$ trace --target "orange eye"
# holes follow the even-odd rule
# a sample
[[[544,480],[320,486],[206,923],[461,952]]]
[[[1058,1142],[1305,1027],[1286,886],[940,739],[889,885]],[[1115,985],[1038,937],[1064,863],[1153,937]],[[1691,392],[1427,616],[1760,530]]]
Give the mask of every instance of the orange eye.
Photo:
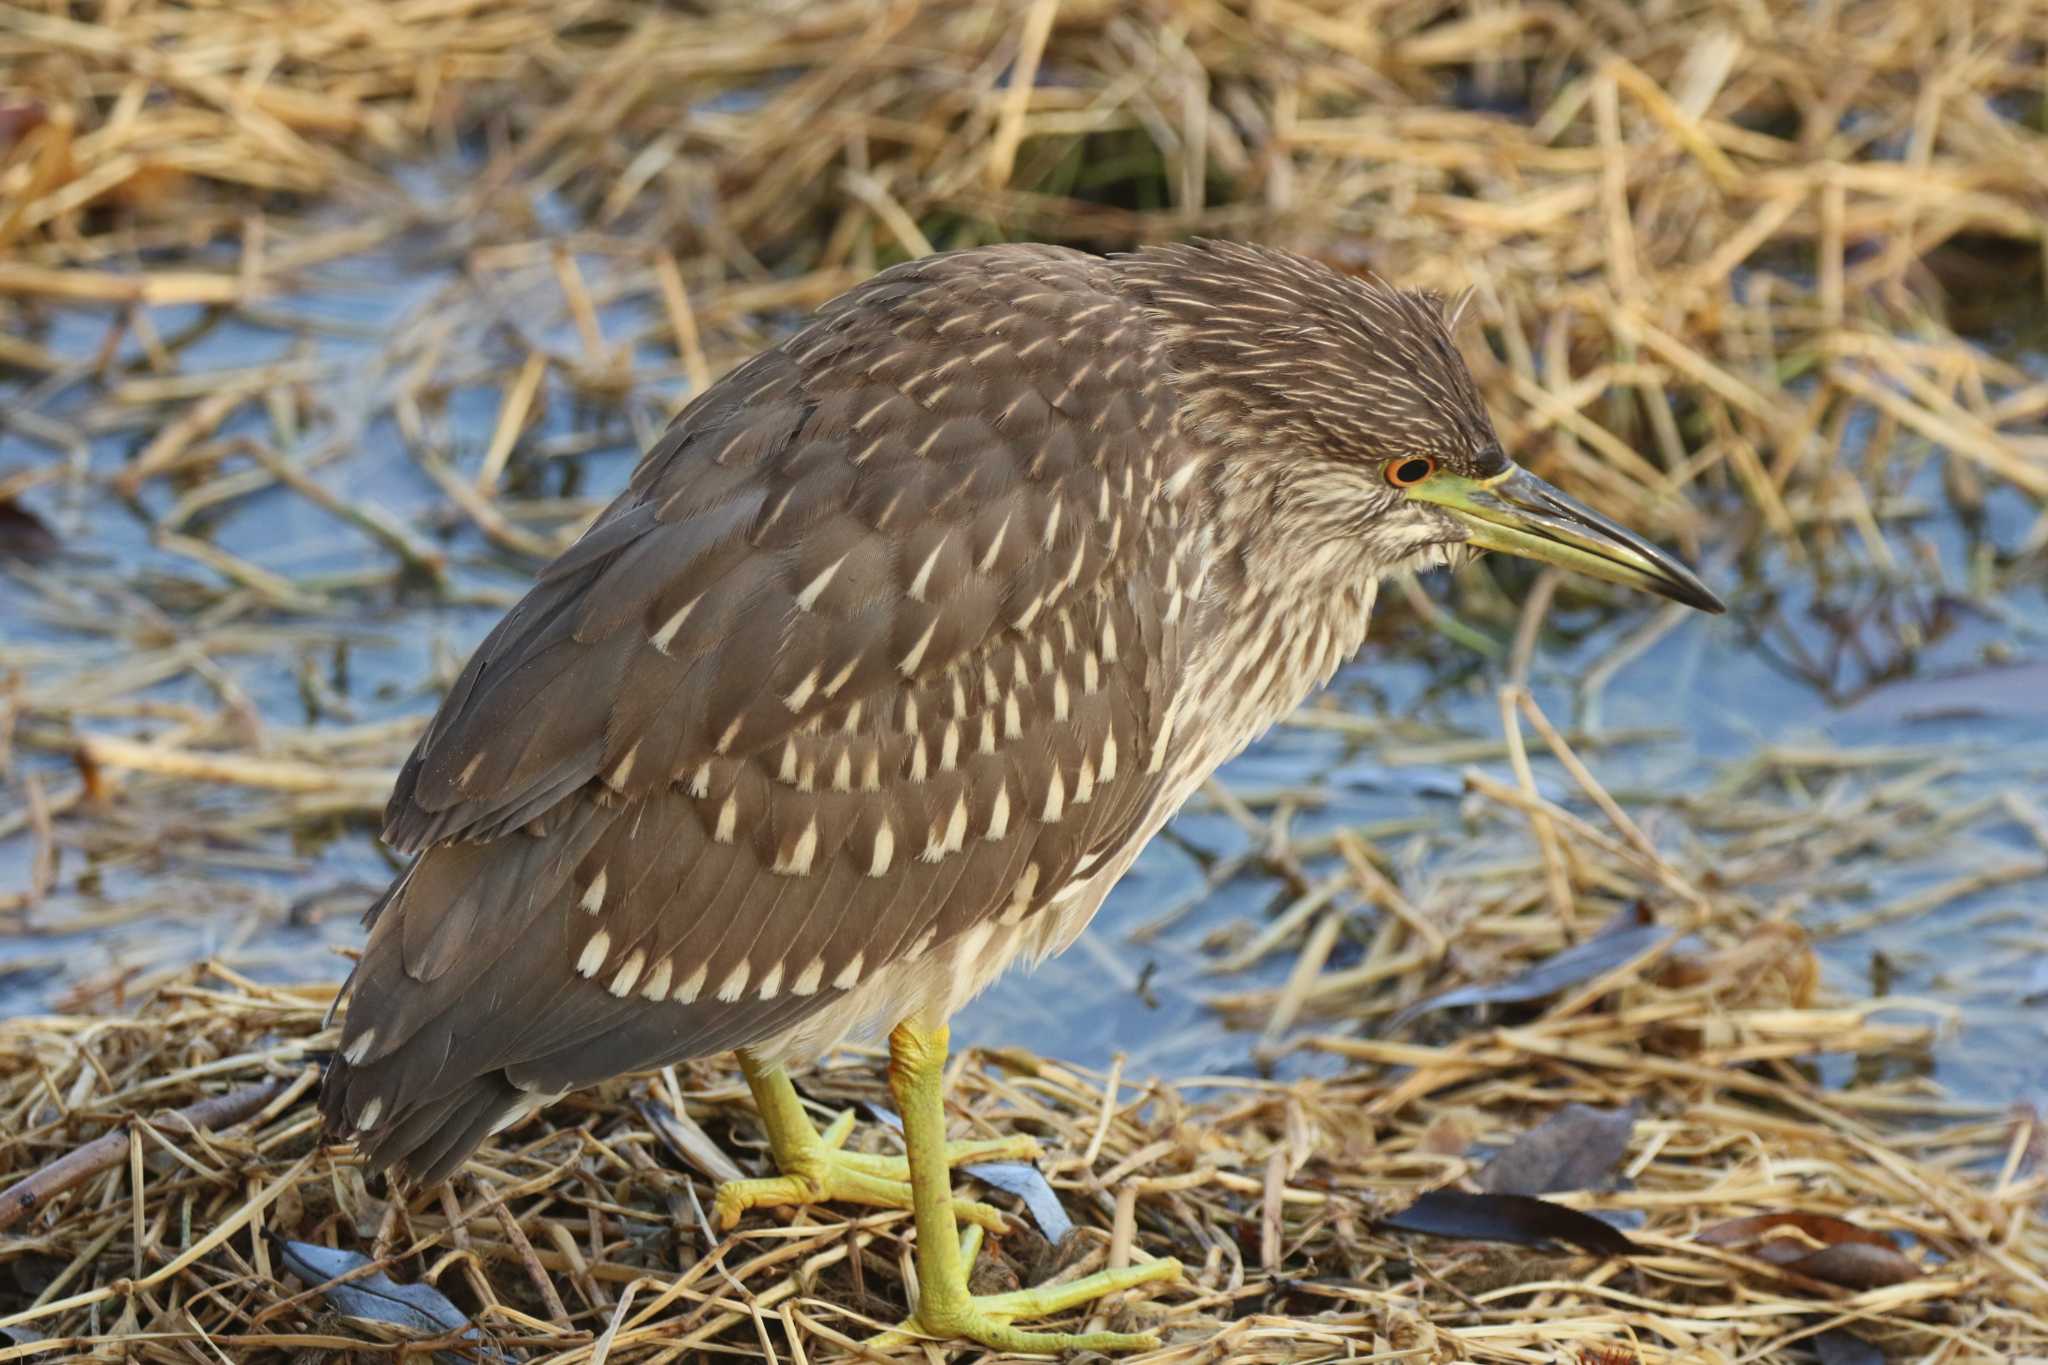
[[[1389,483],[1397,487],[1406,488],[1419,483],[1431,476],[1436,470],[1436,460],[1425,456],[1413,456],[1391,462],[1385,468],[1385,475]]]

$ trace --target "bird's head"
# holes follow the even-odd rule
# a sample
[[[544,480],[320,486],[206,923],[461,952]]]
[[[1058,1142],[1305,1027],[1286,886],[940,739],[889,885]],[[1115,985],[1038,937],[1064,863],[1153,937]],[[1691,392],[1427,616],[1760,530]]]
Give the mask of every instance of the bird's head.
[[[1654,593],[1712,613],[1725,610],[1720,600],[1681,562],[1507,459],[1452,334],[1454,318],[1438,295],[1395,289],[1289,253],[1231,243],[1205,241],[1148,249],[1124,260],[1128,279],[1173,326],[1175,361],[1194,423],[1258,479],[1285,536],[1342,547],[1376,573],[1453,564],[1481,549],[1511,554]]]

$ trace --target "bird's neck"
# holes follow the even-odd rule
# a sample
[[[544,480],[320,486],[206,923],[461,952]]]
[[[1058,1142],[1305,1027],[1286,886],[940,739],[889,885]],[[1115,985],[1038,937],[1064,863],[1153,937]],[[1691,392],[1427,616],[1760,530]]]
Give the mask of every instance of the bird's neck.
[[[1275,489],[1254,476],[1211,480],[1207,486],[1210,550],[1198,621],[1204,640],[1198,645],[1188,704],[1213,709],[1221,761],[1235,754],[1275,722],[1293,711],[1363,645],[1378,588],[1379,566],[1371,562],[1355,536],[1333,534],[1319,526],[1275,524]]]

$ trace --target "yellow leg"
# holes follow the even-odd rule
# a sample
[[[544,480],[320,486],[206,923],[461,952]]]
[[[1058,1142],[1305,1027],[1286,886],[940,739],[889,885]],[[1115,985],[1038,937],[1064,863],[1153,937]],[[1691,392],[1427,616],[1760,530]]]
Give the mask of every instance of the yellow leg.
[[[843,1151],[842,1146],[853,1129],[854,1117],[850,1111],[840,1114],[822,1135],[813,1127],[785,1070],[779,1064],[764,1062],[743,1050],[738,1054],[781,1174],[777,1177],[726,1182],[715,1193],[715,1214],[721,1228],[732,1228],[748,1209],[836,1201],[905,1209],[914,1207],[905,1159]],[[1040,1152],[1035,1139],[1021,1136],[948,1145],[942,1152],[948,1163],[1034,1159]],[[1002,1214],[990,1205],[958,1199],[954,1209],[964,1221],[999,1232],[1006,1226]]]
[[[913,1333],[938,1338],[966,1338],[992,1350],[1023,1353],[1054,1353],[1072,1350],[1116,1351],[1152,1348],[1160,1344],[1154,1334],[1029,1332],[1010,1326],[1013,1319],[1043,1317],[1143,1283],[1178,1277],[1179,1263],[1169,1258],[1091,1275],[1070,1283],[978,1297],[968,1291],[967,1267],[980,1244],[980,1229],[971,1230],[963,1247],[954,1213],[942,1091],[948,1029],[911,1020],[898,1025],[891,1035],[890,1085],[903,1120],[915,1216],[918,1301],[906,1326],[875,1340],[877,1346],[901,1344]]]

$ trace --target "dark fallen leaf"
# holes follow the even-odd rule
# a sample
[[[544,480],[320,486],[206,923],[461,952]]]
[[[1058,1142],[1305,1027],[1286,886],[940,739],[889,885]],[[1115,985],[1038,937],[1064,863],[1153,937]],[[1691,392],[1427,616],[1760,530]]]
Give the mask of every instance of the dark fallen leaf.
[[[1414,1002],[1396,1014],[1389,1027],[1397,1027],[1424,1013],[1463,1006],[1520,1003],[1544,999],[1600,976],[1641,956],[1666,951],[1682,937],[1678,931],[1653,924],[1635,924],[1603,930],[1592,938],[1556,954],[1519,975],[1505,981],[1461,987]]]
[[[1840,1328],[1836,1328],[1821,1333],[1812,1339],[1812,1345],[1822,1365],[1884,1365],[1885,1354],[1873,1344]]]
[[[1036,1166],[1026,1162],[998,1162],[967,1165],[958,1168],[984,1183],[1021,1199],[1045,1238],[1057,1247],[1073,1229],[1073,1225],[1054,1191]],[[871,1115],[900,1132],[902,1128],[901,1118],[889,1109],[869,1102],[866,1106]]]
[[[39,563],[53,556],[60,547],[59,539],[38,516],[12,499],[0,498],[0,559],[16,559],[30,563]]]
[[[465,1337],[478,1335],[465,1314],[430,1284],[399,1284],[381,1271],[328,1287],[323,1296],[343,1316],[395,1327],[410,1336],[433,1337],[460,1331]],[[321,1285],[371,1263],[359,1253],[295,1241],[278,1243],[285,1268],[309,1285]]]
[[[1506,1194],[1538,1195],[1557,1191],[1595,1188],[1625,1154],[1633,1131],[1634,1109],[1604,1110],[1572,1103],[1503,1149],[1477,1173],[1476,1182],[1484,1191]]]
[[[1842,712],[1838,719],[1855,722],[1897,723],[1970,716],[2013,717],[2048,715],[2048,660],[1933,677],[1909,679],[1878,688]]]
[[[1440,1189],[1424,1193],[1405,1209],[1377,1221],[1382,1228],[1434,1236],[1534,1246],[1565,1243],[1597,1255],[1628,1255],[1637,1249],[1629,1238],[1601,1220],[1583,1212],[1529,1196]]]

